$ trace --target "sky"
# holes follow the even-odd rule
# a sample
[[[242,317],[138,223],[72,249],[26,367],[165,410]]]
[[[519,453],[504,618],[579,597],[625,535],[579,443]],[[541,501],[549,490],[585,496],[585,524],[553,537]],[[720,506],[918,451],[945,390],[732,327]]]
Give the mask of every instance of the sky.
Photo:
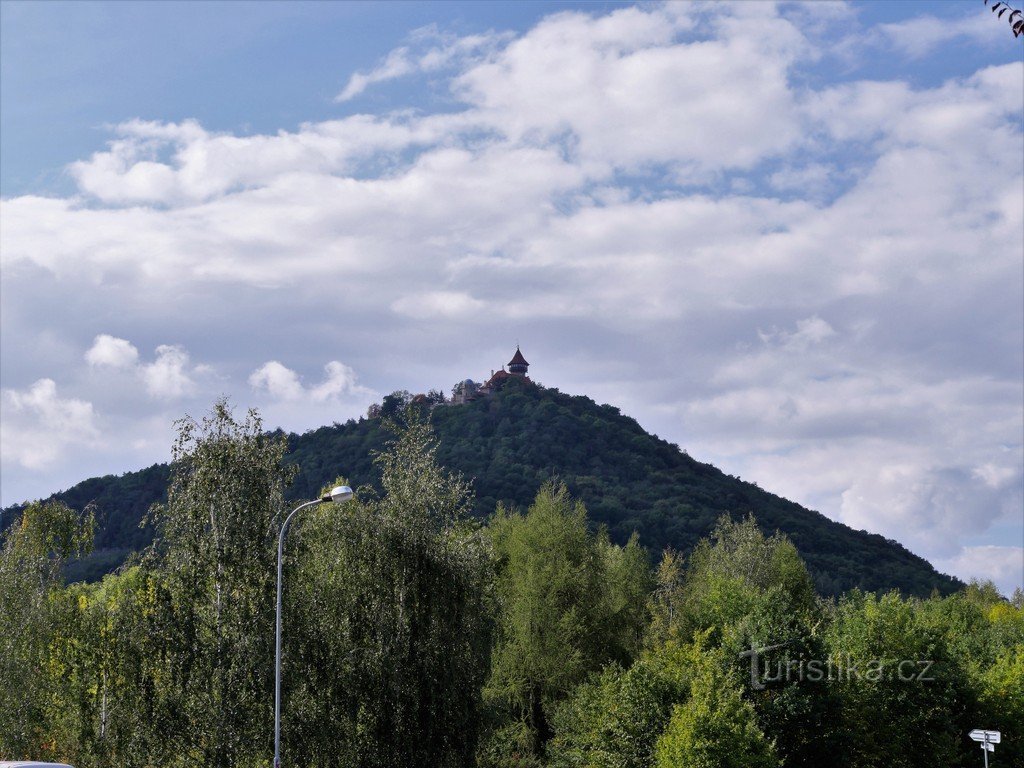
[[[896,539],[946,573],[995,581],[1006,594],[1024,582],[1024,70],[1021,41],[980,2],[800,3],[383,3],[17,2],[0,2],[0,504],[42,497],[93,475],[121,473],[169,459],[175,418],[202,415],[219,396],[261,411],[267,425],[297,432],[359,416],[391,390],[448,389],[462,378],[485,379],[521,346],[536,382],[612,404],[695,457],[850,525]]]

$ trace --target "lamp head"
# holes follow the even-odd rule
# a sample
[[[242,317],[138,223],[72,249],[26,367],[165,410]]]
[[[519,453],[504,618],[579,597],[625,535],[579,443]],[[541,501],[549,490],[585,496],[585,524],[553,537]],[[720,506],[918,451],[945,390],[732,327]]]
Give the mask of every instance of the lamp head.
[[[332,489],[328,497],[323,500],[328,501],[332,501],[340,504],[349,501],[353,496],[353,490],[347,486],[337,486]]]

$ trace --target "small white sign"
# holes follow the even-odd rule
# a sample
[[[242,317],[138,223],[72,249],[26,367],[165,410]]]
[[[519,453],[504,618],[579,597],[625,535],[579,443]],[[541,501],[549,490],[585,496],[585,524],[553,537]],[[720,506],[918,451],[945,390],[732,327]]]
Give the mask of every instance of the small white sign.
[[[968,734],[971,739],[980,742],[991,744],[999,744],[1001,741],[1001,734],[999,731],[989,730],[975,729]]]
[[[995,747],[993,743],[986,742],[979,745],[982,749],[990,752],[994,752]]]

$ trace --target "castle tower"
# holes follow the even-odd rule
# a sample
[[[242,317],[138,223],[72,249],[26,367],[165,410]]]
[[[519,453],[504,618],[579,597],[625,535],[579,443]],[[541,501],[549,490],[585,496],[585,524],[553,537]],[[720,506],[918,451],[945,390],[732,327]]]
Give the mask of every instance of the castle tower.
[[[529,364],[523,356],[517,344],[516,353],[508,364],[508,371],[513,375],[526,377],[529,365]]]

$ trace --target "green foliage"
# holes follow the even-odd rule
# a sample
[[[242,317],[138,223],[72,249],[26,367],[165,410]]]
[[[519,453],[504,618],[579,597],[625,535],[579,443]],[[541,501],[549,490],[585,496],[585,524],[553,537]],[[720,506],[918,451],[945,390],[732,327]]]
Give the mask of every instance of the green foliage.
[[[1024,765],[1024,733],[1021,725],[1024,721],[1024,642],[1001,652],[992,665],[980,672],[977,680],[980,703],[977,721],[985,724],[981,727],[992,730],[1000,730],[1003,735],[1003,741],[999,748],[1000,765]]]
[[[283,465],[286,441],[264,434],[259,417],[251,410],[243,421],[236,420],[225,401],[219,401],[200,423],[186,417],[178,422],[179,434],[173,448],[173,470],[167,505],[153,510],[158,535],[151,562],[160,569],[168,598],[162,609],[168,612],[166,643],[174,664],[165,695],[177,705],[178,722],[166,724],[180,737],[182,757],[215,768],[237,765],[242,756],[268,749],[272,722],[267,702],[271,701],[274,609],[277,531],[283,516],[284,492],[294,469]]]
[[[869,590],[897,590],[925,598],[935,589],[949,595],[961,586],[956,580],[939,574],[926,562],[892,541],[861,531],[855,531],[691,458],[675,446],[648,433],[614,407],[512,379],[498,392],[465,405],[435,407],[430,416],[439,440],[438,461],[475,481],[474,515],[482,519],[491,514],[498,502],[525,509],[542,483],[557,475],[586,506],[591,520],[607,526],[611,540],[623,545],[635,531],[642,545],[656,553],[670,546],[684,555],[712,531],[722,514],[738,517],[753,512],[764,531],[783,531],[800,553],[820,593],[836,596],[853,587]],[[381,418],[368,418],[288,436],[289,460],[301,468],[286,497],[290,500],[310,498],[343,467],[353,485],[379,484],[379,469],[372,461],[373,450],[381,450],[388,436]],[[107,551],[138,549],[148,540],[138,525],[150,503],[162,500],[169,467],[161,464],[141,472],[87,481],[57,496],[78,509],[95,499],[102,523],[96,546]],[[388,408],[397,413],[409,395],[405,391],[389,394]]]
[[[88,552],[93,538],[93,519],[90,512],[80,516],[61,502],[29,505],[17,522],[4,532],[0,552],[0,757],[21,758],[46,754],[53,755],[56,746],[48,732],[52,708],[62,695],[61,670],[50,661],[50,648],[62,621],[60,579],[63,563],[69,558]]]
[[[657,742],[655,766],[659,768],[778,768],[783,765],[775,751],[774,742],[766,737],[758,725],[754,709],[743,697],[741,690],[725,671],[730,660],[719,652],[698,648],[693,655],[693,668],[690,694],[685,703],[676,706],[667,727]]]
[[[167,596],[156,575],[136,566],[119,574],[107,576],[101,584],[77,584],[67,588],[61,599],[62,621],[51,647],[50,663],[61,672],[63,705],[52,712],[51,732],[61,754],[72,756],[78,768],[97,766],[119,766],[123,768],[173,764],[178,740],[173,728],[178,720],[174,699],[168,697],[168,674],[174,667],[168,663],[169,614],[161,608]]]
[[[962,716],[970,702],[969,681],[960,660],[951,653],[941,633],[922,616],[918,601],[901,599],[894,591],[879,597],[854,591],[841,600],[827,634],[830,659],[837,671],[835,684],[842,698],[842,730],[847,765],[856,768],[883,764],[895,766],[950,766],[957,756],[962,736],[970,727]]]
[[[343,507],[322,506],[298,516],[285,553],[284,763],[304,766],[529,768],[691,766],[951,766],[976,762],[978,748],[964,736],[974,726],[1004,731],[992,766],[1024,763],[1024,599],[1004,600],[991,583],[977,583],[944,598],[945,583],[901,549],[837,527],[691,460],[606,407],[513,381],[498,394],[461,407],[436,407],[399,391],[389,405],[402,427],[374,418],[297,437],[265,433],[254,413],[238,422],[223,402],[202,422],[181,421],[167,503],[152,511],[158,539],[137,565],[93,584],[61,585],[68,563],[89,550],[94,519],[56,503],[29,505],[4,532],[0,563],[0,758],[51,758],[86,768],[267,765],[272,730],[274,578],[277,530],[294,494],[313,496],[344,465],[358,497]],[[818,599],[814,587],[834,587],[856,575],[863,583],[899,583],[909,594],[938,585],[929,599],[851,591],[835,602]],[[487,529],[473,519],[499,500],[513,504],[540,485],[525,515],[501,505]],[[641,541],[675,541],[652,577]],[[463,477],[440,468],[443,461],[478,470],[476,500]],[[752,508],[768,513],[760,521],[719,514],[713,527],[703,515]],[[750,649],[756,649],[761,677],[751,677]],[[827,678],[803,673],[827,660]],[[834,579],[826,569],[834,554],[841,561]],[[564,469],[565,483],[546,481]],[[646,493],[668,494],[649,505]]]
[[[473,499],[467,482],[439,468],[439,452],[420,405],[412,404],[388,449],[376,455],[381,487],[363,486],[352,503],[306,510],[296,521],[285,562],[284,751],[286,765],[357,767],[648,768],[655,766],[942,766],[971,764],[978,755],[965,732],[981,726],[1004,732],[992,765],[1024,763],[1024,605],[1003,599],[991,584],[975,583],[951,597],[911,598],[850,592],[834,603],[815,598],[810,576],[787,536],[764,534],[754,520],[720,519],[711,539],[699,542],[688,558],[666,551],[653,579],[635,537],[622,548],[588,525],[586,508],[561,484],[547,483],[525,515],[501,510],[485,531],[468,516]],[[267,765],[271,755],[273,555],[288,475],[282,437],[264,435],[254,415],[239,423],[222,402],[203,423],[182,422],[168,507],[153,511],[161,537],[140,564],[93,584],[60,584],[67,559],[88,551],[93,519],[58,504],[34,505],[4,535],[0,571],[0,758],[56,758],[84,768]],[[758,675],[751,676],[750,648],[757,648]]]
[[[916,605],[918,621],[932,632],[939,634],[958,673],[967,678],[969,689],[963,695],[965,702],[959,724],[961,732],[978,727],[1003,731],[1003,742],[999,748],[999,764],[1024,764],[1024,736],[1019,727],[1024,717],[1024,607],[1004,600],[991,583],[972,582],[964,591],[944,599],[934,598]],[[976,758],[976,745],[964,738],[960,738],[960,759],[966,762]]]
[[[656,739],[668,723],[674,706],[688,698],[695,648],[670,641],[654,651],[645,652],[631,667],[625,669],[617,664],[609,664],[593,679],[577,687],[569,700],[557,708],[553,717],[556,734],[549,746],[550,764],[555,768],[582,766],[593,768],[646,768],[652,764]]]
[[[719,520],[710,540],[702,540],[691,554],[685,578],[680,581],[674,553],[667,554],[660,568],[662,584],[656,596],[654,612],[665,635],[689,641],[696,633],[707,630],[743,643],[750,642],[766,645],[788,640],[807,631],[815,618],[817,602],[812,581],[802,560],[791,542],[780,533],[766,538],[752,516],[737,524],[725,516]]]
[[[284,760],[290,764],[349,767],[460,766],[472,763],[480,717],[480,698],[490,646],[489,593],[491,562],[489,544],[478,527],[466,518],[471,493],[468,484],[438,467],[430,427],[407,410],[407,421],[387,450],[376,457],[382,471],[383,496],[367,493],[338,511],[315,514],[303,527],[286,575],[288,612],[285,663]]]
[[[723,516],[710,539],[700,542],[692,554],[683,576],[677,554],[667,551],[658,570],[659,586],[652,601],[653,620],[647,641],[655,645],[670,638],[687,642],[703,635],[730,652],[737,675],[749,671],[749,656],[740,656],[753,648],[774,648],[759,652],[760,662],[768,668],[822,657],[824,650],[816,629],[824,619],[809,574],[793,544],[781,533],[766,537],[752,518],[737,523]],[[833,748],[827,723],[833,719],[837,701],[820,682],[801,679],[792,685],[764,687],[749,692],[761,725],[780,738],[778,751],[790,766],[818,765],[828,758]]]
[[[645,617],[643,611],[648,579],[646,559],[633,538],[623,549],[609,542],[603,530],[595,534],[588,530],[585,505],[572,499],[563,484],[545,483],[525,516],[499,509],[489,528],[498,564],[496,584],[498,620],[492,672],[486,695],[498,705],[508,707],[514,718],[527,724],[533,736],[532,754],[540,755],[551,734],[550,710],[590,673],[611,661],[628,664],[638,650]]]

